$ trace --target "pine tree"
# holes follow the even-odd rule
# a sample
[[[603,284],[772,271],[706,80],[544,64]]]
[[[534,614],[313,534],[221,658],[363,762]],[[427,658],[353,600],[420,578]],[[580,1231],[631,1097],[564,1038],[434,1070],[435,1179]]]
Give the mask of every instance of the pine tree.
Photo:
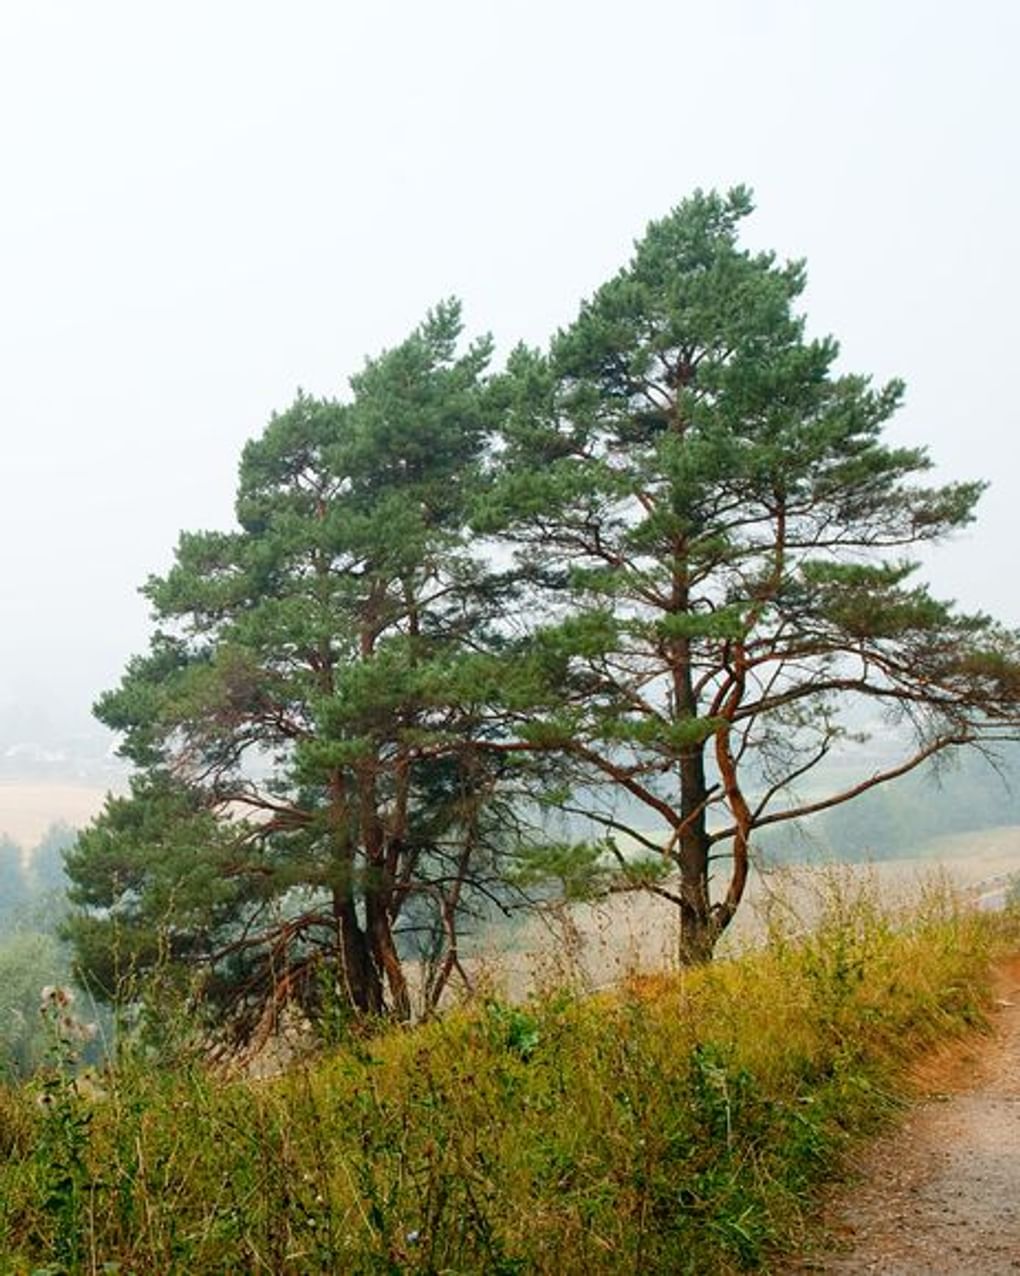
[[[204,998],[246,1038],[264,1036],[288,1001],[315,1013],[328,993],[358,1014],[409,1016],[412,998],[403,958],[428,949],[434,960],[422,995],[433,1004],[458,965],[458,924],[473,891],[486,890],[502,818],[494,806],[500,761],[472,750],[474,709],[460,698],[461,666],[486,639],[500,591],[468,543],[464,521],[484,442],[487,339],[459,354],[460,308],[452,302],[438,308],[411,337],[354,376],[350,403],[300,396],[242,455],[234,532],[183,534],[170,572],[145,586],[157,626],[148,653],[132,661],[119,688],[100,699],[96,714],[123,737],[123,752],[138,768],[131,797],[110,799],[104,814],[80,838],[67,863],[79,912],[71,927],[81,965],[110,990],[125,970],[201,973]]]
[[[944,749],[1008,734],[1016,727],[1020,672],[1016,637],[983,616],[960,615],[917,583],[909,552],[970,522],[981,484],[923,485],[931,461],[922,449],[891,446],[881,432],[902,401],[903,387],[836,371],[837,343],[809,338],[796,306],[805,282],[804,264],[741,248],[737,231],[753,207],[746,189],[724,195],[697,193],[648,229],[629,264],[595,294],[545,354],[520,347],[503,382],[504,438],[479,526],[515,545],[545,619],[524,645],[513,695],[502,700],[517,726],[504,745],[554,751],[574,770],[575,806],[602,826],[628,883],[647,886],[675,902],[681,918],[681,958],[706,959],[738,908],[747,879],[752,832],[829,807],[909,770]],[[900,761],[822,797],[798,797],[795,784],[839,745],[862,702],[911,732]],[[618,839],[624,834],[648,853],[636,861]]]

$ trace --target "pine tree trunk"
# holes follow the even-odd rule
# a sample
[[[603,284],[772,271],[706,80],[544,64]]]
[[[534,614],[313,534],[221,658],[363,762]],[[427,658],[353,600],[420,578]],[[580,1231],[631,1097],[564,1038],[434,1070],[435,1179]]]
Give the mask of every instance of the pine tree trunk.
[[[706,964],[711,960],[718,937],[717,928],[711,915],[706,916],[703,910],[691,906],[685,900],[680,907],[680,935],[678,955],[680,967],[691,967]]]
[[[710,903],[708,885],[708,843],[703,828],[691,830],[682,837],[679,854],[681,884],[679,960],[682,967],[703,964],[711,960],[718,935],[717,928]]]
[[[386,901],[386,891],[372,891],[366,899],[368,934],[375,969],[380,973],[384,972],[389,989],[393,1012],[398,1021],[405,1022],[411,1018],[410,996],[402,966],[395,944]]]
[[[709,865],[710,843],[705,822],[709,795],[705,774],[704,743],[690,745],[680,752],[678,763],[680,787],[680,831],[677,854],[681,881],[679,960],[682,966],[703,964],[711,959],[718,935],[712,911],[709,890]],[[678,719],[693,720],[697,713],[697,704],[691,683],[688,643],[678,643],[680,659],[674,671],[674,691]]]
[[[342,981],[353,1009],[359,1013],[379,1017],[384,1012],[384,994],[379,970],[373,960],[367,936],[360,923],[350,888],[334,888],[333,909],[338,925]]]

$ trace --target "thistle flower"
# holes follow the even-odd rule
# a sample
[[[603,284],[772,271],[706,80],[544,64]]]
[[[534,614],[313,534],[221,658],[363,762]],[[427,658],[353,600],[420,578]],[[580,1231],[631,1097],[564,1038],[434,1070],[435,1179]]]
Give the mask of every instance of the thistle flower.
[[[63,1010],[73,1005],[75,998],[73,991],[69,987],[57,985],[47,985],[41,990],[40,1001],[40,1013],[44,1014],[51,1009]]]

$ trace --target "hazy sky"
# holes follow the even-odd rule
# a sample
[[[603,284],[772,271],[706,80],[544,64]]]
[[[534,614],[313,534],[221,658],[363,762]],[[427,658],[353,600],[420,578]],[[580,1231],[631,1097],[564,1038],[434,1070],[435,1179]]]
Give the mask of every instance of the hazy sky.
[[[492,329],[503,350],[520,337],[539,343],[627,256],[634,237],[695,187],[751,183],[758,201],[750,242],[808,259],[810,326],[840,338],[845,368],[908,380],[908,405],[894,428],[898,440],[929,444],[943,477],[991,478],[978,527],[936,555],[929,573],[941,593],[1020,624],[1014,537],[1020,503],[1016,361],[1020,208],[1017,155],[1020,6],[1010,3],[665,0],[661,3],[326,0],[315,2],[4,0],[0,3],[0,427],[2,431],[0,713],[38,714],[63,731],[87,727],[89,703],[147,638],[147,613],[135,590],[149,572],[165,569],[180,529],[228,525],[239,449],[294,392],[338,393],[366,354],[399,340],[441,296],[461,295],[472,330]]]

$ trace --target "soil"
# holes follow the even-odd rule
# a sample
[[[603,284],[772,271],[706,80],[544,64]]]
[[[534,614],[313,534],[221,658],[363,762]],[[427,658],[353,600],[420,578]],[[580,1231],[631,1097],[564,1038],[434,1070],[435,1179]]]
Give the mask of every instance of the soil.
[[[992,1032],[948,1047],[919,1065],[914,1079],[921,1097],[904,1123],[861,1155],[854,1185],[829,1200],[825,1212],[825,1243],[783,1270],[788,1273],[879,1274],[883,1276],[997,1276],[1020,1272],[1020,955],[998,967]]]

